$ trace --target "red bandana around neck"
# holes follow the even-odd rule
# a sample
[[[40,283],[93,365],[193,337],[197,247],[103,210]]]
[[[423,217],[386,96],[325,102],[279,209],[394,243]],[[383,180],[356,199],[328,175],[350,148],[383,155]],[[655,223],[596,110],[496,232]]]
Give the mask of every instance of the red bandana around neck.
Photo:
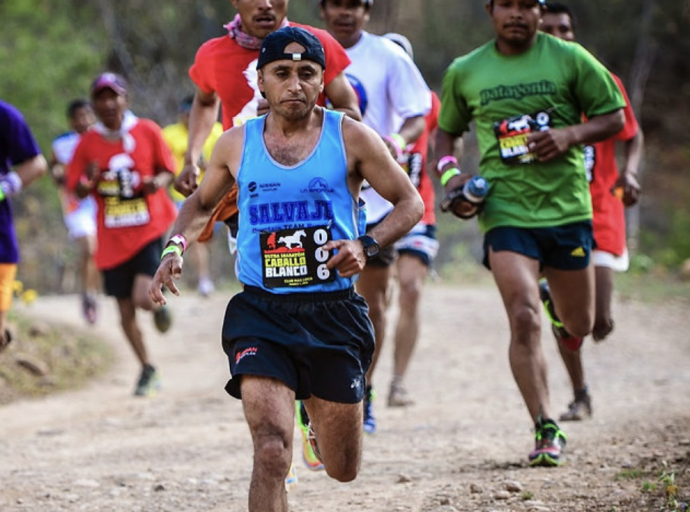
[[[236,14],[235,18],[229,23],[223,26],[229,32],[229,36],[235,40],[242,48],[253,50],[259,50],[261,46],[263,39],[252,36],[246,33],[242,30],[242,23],[240,15]],[[288,21],[286,16],[282,22],[280,28],[288,26]]]

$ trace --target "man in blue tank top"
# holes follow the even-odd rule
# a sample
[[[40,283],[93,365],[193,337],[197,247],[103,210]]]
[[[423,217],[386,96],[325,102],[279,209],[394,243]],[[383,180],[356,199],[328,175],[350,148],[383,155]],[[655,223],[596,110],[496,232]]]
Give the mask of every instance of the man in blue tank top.
[[[361,461],[364,378],[374,350],[373,331],[364,300],[352,288],[367,259],[377,256],[379,246],[390,244],[408,232],[424,213],[421,198],[375,131],[338,113],[315,106],[323,85],[324,55],[319,40],[301,28],[285,27],[265,38],[257,65],[259,89],[270,105],[270,113],[227,131],[217,142],[202,185],[183,205],[150,290],[153,300],[164,305],[163,284],[177,296],[179,292],[173,281],[181,276],[182,256],[188,242],[196,239],[219,201],[237,181],[239,216],[237,268],[244,290],[230,300],[223,325],[223,347],[227,355],[232,376],[225,390],[241,400],[254,443],[254,466],[249,493],[249,511],[288,511],[284,480],[291,466],[295,399],[303,400],[311,421],[309,438],[330,477],[345,482],[356,478]],[[365,178],[375,190],[394,205],[393,211],[369,233],[364,233],[365,217],[358,195]]]

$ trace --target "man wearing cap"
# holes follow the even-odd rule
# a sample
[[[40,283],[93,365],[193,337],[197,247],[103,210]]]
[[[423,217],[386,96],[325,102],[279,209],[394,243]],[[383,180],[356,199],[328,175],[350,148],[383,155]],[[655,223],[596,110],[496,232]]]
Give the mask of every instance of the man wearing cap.
[[[195,240],[219,200],[237,182],[239,215],[237,270],[244,291],[234,296],[227,307],[223,329],[223,346],[228,358],[232,377],[225,389],[233,396],[241,399],[254,444],[254,465],[249,493],[249,512],[287,511],[284,479],[291,465],[295,398],[303,400],[312,421],[311,441],[329,476],[342,482],[355,479],[361,462],[363,381],[375,346],[365,301],[353,291],[354,281],[375,249],[372,239],[388,245],[408,231],[421,217],[424,208],[419,195],[373,130],[338,113],[315,105],[324,84],[324,66],[328,67],[320,41],[301,27],[285,27],[265,37],[257,65],[259,90],[270,106],[269,113],[225,132],[218,141],[200,188],[183,205],[150,290],[156,303],[166,303],[160,289],[164,285],[178,295],[174,280],[181,276],[183,250],[187,241]],[[364,178],[395,207],[389,216],[372,231],[364,234],[364,220],[359,193]]]
[[[425,115],[431,110],[431,94],[420,72],[410,57],[395,43],[385,38],[367,32],[364,28],[369,19],[374,0],[320,0],[321,16],[328,30],[345,49],[352,62],[345,72],[358,94],[364,123],[375,130],[383,139],[391,154],[402,164],[407,163],[408,156],[407,147],[417,141],[426,127]],[[376,338],[376,351],[367,378],[367,391],[365,395],[364,429],[368,433],[374,433],[377,427],[373,411],[373,373],[386,336],[386,315],[390,276],[396,256],[395,247],[382,245],[380,253],[368,263],[357,285],[358,290],[365,298],[370,309],[369,314],[375,328]],[[366,203],[367,225],[372,226],[381,221],[391,209],[391,205],[373,190],[365,188],[361,194]],[[432,239],[434,233],[426,232]]]
[[[171,149],[176,165],[176,173],[179,174],[184,169],[184,159],[187,151],[189,130],[189,115],[194,98],[193,95],[183,98],[179,105],[177,122],[164,127],[162,133],[164,139]],[[198,274],[198,283],[197,290],[201,296],[209,296],[215,289],[211,276],[209,264],[209,249],[207,243],[197,243],[190,247],[190,258]],[[202,171],[204,170],[209,159],[215,143],[223,132],[222,125],[218,122],[213,125],[210,135],[203,146],[198,165]],[[170,186],[169,193],[179,210],[186,197]],[[203,176],[203,171],[199,178],[199,182]]]
[[[207,41],[199,48],[189,74],[196,87],[196,91],[190,114],[188,150],[185,159],[185,167],[175,181],[175,188],[187,197],[196,187],[200,170],[197,165],[202,148],[218,115],[218,109],[222,106],[222,123],[225,130],[239,125],[265,111],[266,103],[259,93],[256,83],[256,62],[261,42],[267,35],[284,26],[299,26],[306,29],[318,37],[324,47],[327,66],[324,76],[324,90],[319,99],[319,105],[325,105],[327,98],[331,107],[357,119],[361,119],[356,96],[343,73],[349,62],[347,55],[326,31],[288,21],[287,14],[289,0],[230,0],[238,12],[233,21],[224,26],[229,34]],[[234,188],[219,205],[214,215],[199,240],[206,240],[211,238],[215,221],[223,221],[229,224],[231,232],[231,245],[236,221],[236,191]]]
[[[12,303],[13,289],[19,258],[19,250],[17,237],[13,222],[11,198],[18,195],[24,187],[28,186],[45,173],[47,169],[47,164],[29,127],[20,111],[12,105],[0,100],[0,353],[5,350],[12,338],[7,326],[7,315]]]
[[[535,427],[535,448],[527,457],[531,466],[561,465],[566,438],[551,415],[545,359],[541,347],[540,298],[538,280],[542,272],[550,284],[559,316],[571,334],[582,337],[591,331],[594,318],[594,277],[590,259],[592,244],[592,210],[581,145],[610,137],[622,128],[624,99],[607,69],[580,46],[555,39],[538,31],[543,8],[542,0],[492,0],[486,6],[495,31],[495,39],[467,55],[456,59],[445,73],[436,145],[438,176],[447,193],[465,184],[470,174],[461,174],[453,147],[474,120],[481,154],[479,170],[491,187],[478,221],[485,235],[484,264],[491,269],[506,309],[511,333],[509,351],[511,369]],[[588,121],[580,121],[583,110]]]
[[[150,120],[137,118],[128,108],[127,85],[122,76],[112,73],[104,73],[95,78],[91,90],[91,98],[98,121],[92,130],[85,132],[79,142],[67,170],[67,188],[76,192],[79,197],[93,196],[98,204],[96,265],[103,274],[105,293],[116,298],[123,330],[142,367],[135,391],[136,396],[147,396],[155,393],[159,385],[158,375],[151,363],[136,316],[137,308],[154,312],[155,325],[163,333],[170,327],[170,311],[154,304],[148,294],[148,288],[157,267],[163,237],[176,217],[175,208],[166,191],[173,178],[174,163],[171,152],[162,137],[160,127]]]

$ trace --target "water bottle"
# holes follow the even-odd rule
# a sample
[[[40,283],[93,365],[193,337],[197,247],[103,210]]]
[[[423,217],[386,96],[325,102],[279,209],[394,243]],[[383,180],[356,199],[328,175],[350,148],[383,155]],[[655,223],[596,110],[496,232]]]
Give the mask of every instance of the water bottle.
[[[486,179],[480,176],[473,176],[466,182],[460,190],[456,188],[447,195],[440,204],[441,211],[446,212],[451,212],[456,216],[462,219],[469,219],[480,213],[484,206],[484,201],[489,191],[489,185]]]
[[[468,202],[477,205],[481,204],[485,199],[489,191],[489,185],[486,179],[480,176],[474,176],[464,184],[463,190],[463,194]]]

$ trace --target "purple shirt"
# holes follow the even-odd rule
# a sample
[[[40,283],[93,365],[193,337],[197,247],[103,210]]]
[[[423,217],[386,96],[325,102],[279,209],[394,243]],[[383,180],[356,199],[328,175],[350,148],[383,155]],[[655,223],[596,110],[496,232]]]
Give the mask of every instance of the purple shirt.
[[[28,126],[21,113],[13,106],[0,100],[0,178],[9,173],[13,166],[20,164],[35,157],[40,154],[40,150]],[[0,202],[0,263],[17,263],[19,258],[18,245],[13,220],[10,200],[6,198]]]

